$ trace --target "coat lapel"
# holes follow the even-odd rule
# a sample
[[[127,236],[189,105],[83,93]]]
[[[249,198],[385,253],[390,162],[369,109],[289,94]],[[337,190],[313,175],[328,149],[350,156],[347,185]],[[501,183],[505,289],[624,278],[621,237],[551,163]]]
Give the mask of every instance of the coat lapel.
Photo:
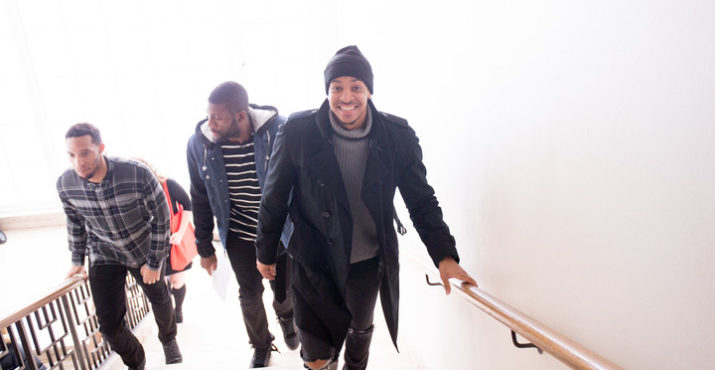
[[[345,210],[349,215],[350,209],[348,199],[343,180],[332,144],[331,130],[329,126],[328,115],[329,107],[326,101],[321,107],[317,115],[317,123],[320,134],[323,138],[316,138],[315,145],[320,148],[314,152],[310,158],[307,165],[310,172],[321,183],[325,185],[330,193],[334,195],[337,201]]]
[[[322,184],[326,186],[328,191],[335,196],[337,202],[343,206],[348,213],[350,209],[344,184],[342,177],[332,146],[326,143],[322,148],[311,157],[308,166],[310,173]]]
[[[369,140],[369,149],[362,189],[361,194],[363,200],[370,211],[376,224],[380,227],[380,218],[375,218],[382,213],[382,209],[380,192],[382,191],[382,184],[390,174],[386,164],[385,139],[386,137],[384,125],[380,117],[380,113],[376,111],[370,101],[369,107],[372,111],[373,122]]]

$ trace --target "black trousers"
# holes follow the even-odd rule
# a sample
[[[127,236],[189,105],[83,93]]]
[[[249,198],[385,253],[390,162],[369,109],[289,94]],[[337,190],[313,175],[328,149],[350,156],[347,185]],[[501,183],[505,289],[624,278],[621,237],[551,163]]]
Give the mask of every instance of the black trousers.
[[[125,320],[126,308],[125,284],[127,271],[131,274],[140,286],[151,304],[154,315],[159,331],[158,337],[162,343],[166,343],[176,338],[177,330],[173,308],[169,291],[164,279],[163,271],[159,280],[153,284],[144,284],[139,268],[134,269],[118,265],[100,265],[89,267],[89,280],[101,332],[113,350],[119,354],[125,364],[131,368],[137,367],[145,358],[143,347],[128,327]]]
[[[240,239],[233,233],[229,232],[226,250],[239,286],[239,299],[244,323],[249,339],[249,343],[255,348],[269,348],[274,338],[268,329],[268,324],[262,296],[264,291],[263,279],[256,266],[256,250],[253,242]],[[275,281],[271,281],[270,285],[275,294],[272,305],[277,316],[283,318],[293,318],[292,292],[287,289],[285,298],[280,302],[275,299],[276,286]],[[290,280],[290,266],[286,276]],[[287,254],[283,254],[280,258],[287,259]]]
[[[362,261],[350,265],[344,296],[344,306],[349,313],[350,319],[349,328],[360,331],[369,329],[373,325],[374,312],[381,279],[379,271],[379,257],[375,257],[368,260]],[[320,328],[303,328],[298,324],[302,346],[301,353],[304,360],[311,361],[322,359],[329,359],[335,357],[341,348],[337,348],[333,345],[329,330],[314,330]],[[302,297],[300,291],[295,291],[296,312],[300,315],[309,316],[320,315],[321,309],[298,306],[308,304]],[[332,327],[329,317],[296,317],[297,323],[311,323],[316,324],[320,322],[319,326]]]

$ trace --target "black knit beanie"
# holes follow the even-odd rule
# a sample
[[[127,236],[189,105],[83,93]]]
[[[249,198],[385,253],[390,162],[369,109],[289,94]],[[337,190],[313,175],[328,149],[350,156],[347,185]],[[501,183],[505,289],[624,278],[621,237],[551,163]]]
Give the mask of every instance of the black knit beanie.
[[[326,94],[328,93],[329,85],[332,80],[341,76],[350,76],[355,77],[364,82],[371,94],[373,93],[373,75],[371,67],[368,61],[354,44],[338,50],[328,63],[324,71]]]

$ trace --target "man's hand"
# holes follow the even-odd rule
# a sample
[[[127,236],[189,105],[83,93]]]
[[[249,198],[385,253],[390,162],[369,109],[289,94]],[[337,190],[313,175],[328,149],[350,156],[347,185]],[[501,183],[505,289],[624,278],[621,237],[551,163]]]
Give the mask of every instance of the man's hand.
[[[256,265],[258,270],[264,278],[270,280],[274,280],[276,276],[276,264],[266,265],[257,260]]]
[[[170,244],[175,245],[176,245],[180,244],[183,239],[184,235],[184,233],[182,232],[175,232],[177,233],[173,233],[170,237]]]
[[[451,293],[451,286],[449,280],[451,278],[456,278],[462,280],[475,286],[478,286],[475,280],[465,271],[462,268],[452,257],[446,257],[439,262],[439,269],[440,277],[442,281],[447,295]]]
[[[79,274],[85,277],[87,277],[88,276],[86,271],[84,265],[72,265],[66,276],[66,278],[70,278],[77,274]]]
[[[152,284],[156,283],[160,279],[161,273],[161,269],[155,271],[149,268],[147,264],[145,264],[141,266],[140,270],[141,276],[142,274],[143,282],[146,284]]]
[[[201,267],[205,269],[210,276],[211,276],[213,272],[217,269],[217,258],[215,254],[209,257],[201,257],[200,261],[201,265]]]

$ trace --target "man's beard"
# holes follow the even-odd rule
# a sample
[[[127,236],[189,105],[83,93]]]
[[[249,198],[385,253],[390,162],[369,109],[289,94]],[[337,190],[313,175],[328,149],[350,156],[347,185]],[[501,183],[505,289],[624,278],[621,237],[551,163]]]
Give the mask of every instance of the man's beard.
[[[220,134],[218,138],[217,137],[217,141],[226,141],[232,138],[236,138],[240,136],[240,129],[237,121],[234,116],[231,124],[225,134]]]
[[[101,154],[98,154],[98,159],[96,162],[95,168],[86,176],[79,176],[85,180],[89,181],[99,170],[101,167],[101,163],[102,165],[103,158]]]

